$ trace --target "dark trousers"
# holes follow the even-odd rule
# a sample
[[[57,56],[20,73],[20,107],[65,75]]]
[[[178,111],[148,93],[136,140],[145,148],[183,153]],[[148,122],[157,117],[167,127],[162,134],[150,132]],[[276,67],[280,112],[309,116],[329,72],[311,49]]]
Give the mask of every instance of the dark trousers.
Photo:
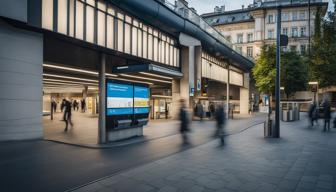
[[[72,116],[70,112],[65,112],[66,116],[65,123],[66,125],[65,130],[66,132],[68,128],[68,124],[70,124],[72,127],[73,125],[71,117]]]
[[[324,131],[330,131],[330,119],[325,119],[324,122]]]

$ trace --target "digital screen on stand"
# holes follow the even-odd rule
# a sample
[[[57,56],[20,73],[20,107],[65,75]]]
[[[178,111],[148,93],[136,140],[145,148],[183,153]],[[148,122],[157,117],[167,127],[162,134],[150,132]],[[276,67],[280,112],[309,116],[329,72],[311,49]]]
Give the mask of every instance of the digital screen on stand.
[[[133,108],[133,100],[134,96],[133,85],[126,84],[114,83],[108,82],[107,85],[106,89],[107,101],[107,113],[106,111],[107,116],[118,115],[129,115],[134,113]]]

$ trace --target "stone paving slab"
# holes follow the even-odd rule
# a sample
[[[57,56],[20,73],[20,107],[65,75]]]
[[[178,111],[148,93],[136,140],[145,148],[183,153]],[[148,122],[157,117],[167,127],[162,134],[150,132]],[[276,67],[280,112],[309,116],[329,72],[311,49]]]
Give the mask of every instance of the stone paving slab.
[[[326,192],[336,191],[336,129],[331,130],[331,132],[327,133],[322,132],[322,124],[320,127],[308,128],[306,120],[301,120],[300,122],[282,123],[281,128],[281,139],[267,139],[263,138],[263,129],[262,125],[258,125],[247,130],[239,134],[229,136],[225,138],[225,147],[219,147],[218,141],[214,141],[142,166],[102,179],[77,189],[75,191],[80,192],[87,191],[91,192],[114,191],[158,191],[162,192],[185,191],[239,191],[248,192],[252,191],[261,192],[283,191]]]

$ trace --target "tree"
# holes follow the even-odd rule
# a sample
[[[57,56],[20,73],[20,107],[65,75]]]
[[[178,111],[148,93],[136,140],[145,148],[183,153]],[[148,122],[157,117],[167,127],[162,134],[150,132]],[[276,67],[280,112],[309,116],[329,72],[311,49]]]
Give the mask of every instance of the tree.
[[[297,91],[305,90],[307,83],[308,76],[307,69],[306,65],[300,55],[295,52],[287,52],[281,54],[281,86],[285,87],[285,91],[287,98]],[[275,45],[266,45],[262,47],[261,52],[258,58],[257,58],[255,66],[252,71],[256,84],[258,91],[272,96],[275,91],[276,65],[276,49]]]
[[[256,61],[255,65],[252,71],[253,76],[256,82],[256,86],[259,92],[267,94],[272,95],[275,89],[276,65],[276,47],[273,45],[266,45],[262,46],[260,54]]]
[[[316,13],[315,22],[315,30],[313,38],[312,47],[310,67],[310,79],[319,82],[319,87],[325,87],[335,85],[336,81],[336,75],[335,77],[336,71],[336,22],[335,13],[329,12],[327,18],[323,20],[320,13],[320,9],[318,9]]]
[[[300,91],[306,90],[307,83],[308,79],[308,73],[306,64],[303,58],[295,52],[286,52],[282,54],[281,59],[281,86],[285,87],[284,88],[284,91],[287,97],[288,98],[294,94],[295,92]]]

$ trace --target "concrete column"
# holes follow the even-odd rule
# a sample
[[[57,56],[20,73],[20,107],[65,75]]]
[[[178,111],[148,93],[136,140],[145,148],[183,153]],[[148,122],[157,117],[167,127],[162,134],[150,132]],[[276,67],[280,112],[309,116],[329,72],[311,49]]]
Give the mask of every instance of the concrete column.
[[[180,80],[176,79],[175,78],[172,82],[172,105],[171,114],[173,119],[177,119],[179,118],[178,114],[179,116],[179,110],[180,106],[179,101],[181,97],[180,94]]]
[[[249,112],[249,89],[242,87],[240,87],[240,114],[248,114]]]
[[[195,87],[195,46],[189,46],[189,52],[188,57],[189,55],[189,62],[188,60],[189,66],[189,96],[191,96],[192,92],[192,90],[194,90],[193,95],[194,96],[196,92]]]
[[[197,46],[196,48],[195,46],[195,64],[196,68],[195,81],[196,88],[195,89],[195,97],[197,97],[201,96],[201,90],[198,90],[197,84],[200,83],[200,87],[201,87],[202,71],[202,50],[201,46]]]
[[[87,99],[86,98],[88,94],[88,86],[86,85],[84,85],[84,88],[82,93],[84,93],[82,95],[83,99]]]
[[[183,76],[180,80],[180,97],[186,100],[186,103],[189,104],[190,102],[190,97],[189,93],[190,90],[189,85],[190,87],[189,74],[189,50],[187,47],[183,47],[181,51],[181,70],[183,74]]]
[[[229,119],[229,108],[230,92],[230,67],[228,64],[227,71],[227,77],[226,92],[226,109],[227,119]]]
[[[9,25],[0,19],[0,90],[0,104],[1,108],[0,113],[0,141],[35,139],[43,139],[42,118],[42,90],[43,86],[42,79],[43,70],[42,66],[43,60],[43,35],[37,33],[19,29]]]
[[[98,143],[106,143],[106,78],[105,74],[106,60],[106,55],[103,53],[101,53],[100,58],[99,80],[99,109],[98,136]]]

